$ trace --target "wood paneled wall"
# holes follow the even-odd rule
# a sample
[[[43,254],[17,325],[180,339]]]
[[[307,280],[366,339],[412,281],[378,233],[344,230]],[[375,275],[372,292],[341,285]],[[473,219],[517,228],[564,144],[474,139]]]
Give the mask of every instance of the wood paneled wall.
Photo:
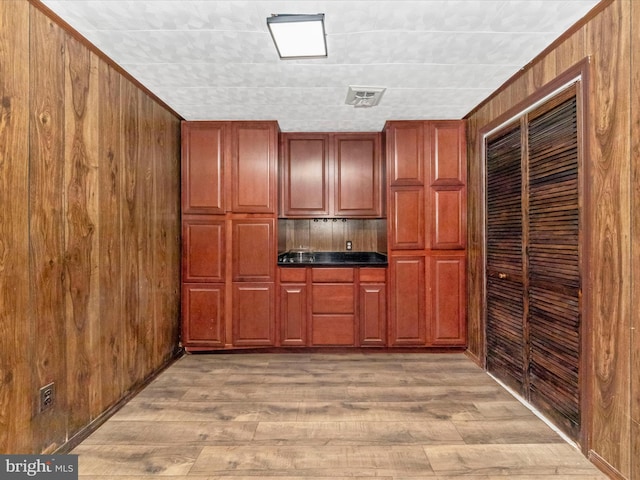
[[[584,447],[594,462],[614,477],[638,480],[640,476],[640,169],[638,161],[640,153],[640,53],[640,5],[634,0],[606,0],[590,18],[511,81],[494,96],[471,113],[468,119],[469,205],[469,353],[481,363],[484,358],[483,278],[484,192],[479,131],[585,57],[590,57],[588,126],[585,133],[588,145],[586,199],[584,225],[588,248],[584,254],[588,267],[583,287],[586,334],[589,343],[586,393],[590,407],[586,418],[588,435]]]
[[[180,238],[179,221],[179,118],[159,104],[27,0],[0,1],[0,275],[0,453],[35,453],[57,451],[171,360],[177,350],[179,323]],[[38,404],[40,387],[55,382],[54,407],[40,414]]]

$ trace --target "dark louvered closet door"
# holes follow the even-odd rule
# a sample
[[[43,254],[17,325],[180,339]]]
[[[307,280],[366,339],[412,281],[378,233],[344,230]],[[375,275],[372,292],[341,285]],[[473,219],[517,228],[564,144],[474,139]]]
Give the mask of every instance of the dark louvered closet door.
[[[523,320],[524,310],[522,269],[523,270],[522,218],[521,127],[517,126],[488,140],[487,147],[487,287],[486,295],[487,309],[487,370],[517,391],[522,394],[525,373]]]
[[[528,249],[528,319],[529,341],[529,400],[569,435],[576,439],[580,429],[579,367],[580,359],[580,298],[578,152],[576,97],[557,100],[540,112],[534,112],[530,117],[528,127],[528,226],[525,232]]]

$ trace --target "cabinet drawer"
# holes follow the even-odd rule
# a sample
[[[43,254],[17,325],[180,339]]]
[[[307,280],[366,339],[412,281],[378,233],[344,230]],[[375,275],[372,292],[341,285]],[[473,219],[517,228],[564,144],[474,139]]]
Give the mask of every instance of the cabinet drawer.
[[[354,268],[312,268],[312,283],[349,283],[354,281]]]
[[[280,268],[280,282],[299,283],[306,283],[306,268]]]
[[[340,346],[355,346],[355,322],[354,315],[312,315],[311,342],[312,346],[329,346],[333,345]]]
[[[379,283],[385,283],[386,279],[386,269],[382,268],[360,268],[359,273],[359,278],[360,282]]]
[[[313,285],[312,296],[312,313],[317,314],[354,313],[354,289],[352,284],[321,284],[319,285]]]

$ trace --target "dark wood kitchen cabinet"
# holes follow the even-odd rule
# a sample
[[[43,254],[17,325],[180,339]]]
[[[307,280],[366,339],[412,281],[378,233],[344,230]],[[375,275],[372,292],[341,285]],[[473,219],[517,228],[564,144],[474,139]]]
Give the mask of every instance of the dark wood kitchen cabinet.
[[[182,280],[186,283],[200,282],[217,283],[225,283],[225,221],[223,216],[202,215],[200,216],[184,216],[182,224]]]
[[[462,345],[466,344],[466,260],[464,252],[439,252],[429,257],[429,302],[431,310],[430,315],[431,321],[428,333],[428,344],[435,346]]]
[[[428,311],[425,307],[426,295],[426,263],[424,255],[397,256],[393,255],[389,258],[390,280],[390,297],[389,346],[424,346],[427,340],[426,329],[429,318],[427,317]]]
[[[232,263],[233,281],[274,282],[276,267],[276,220],[272,218],[254,218],[231,219],[232,229]]]
[[[228,124],[223,122],[182,122],[182,163],[181,167],[182,185],[182,214],[225,214],[224,178],[226,151],[228,141],[227,134]]]
[[[183,278],[182,321],[182,345],[189,351],[225,348],[275,345],[275,282],[277,187],[277,150],[278,128],[276,122],[182,122],[182,270]]]
[[[232,318],[233,330],[233,345],[240,347],[275,346],[275,283],[233,282]]]
[[[355,346],[356,342],[355,293],[354,289],[355,273],[354,268],[311,268],[311,311],[310,342],[311,346]]]
[[[386,268],[359,268],[359,287],[358,310],[359,332],[359,342],[360,346],[386,346],[386,326],[387,322],[386,307],[387,303],[386,298]]]
[[[394,346],[444,346],[461,347],[466,344],[466,291],[466,145],[464,121],[391,121],[386,124],[384,132],[385,136],[389,211],[388,230],[390,290],[389,295],[389,345]]]
[[[421,250],[425,248],[425,208],[424,187],[418,186],[402,186],[400,187],[394,187],[390,192],[389,205],[390,203],[388,226],[390,234],[389,237],[389,248],[393,250]]]
[[[318,347],[322,346],[359,347],[386,347],[387,312],[386,268],[376,267],[305,267],[301,268],[281,267],[279,271],[279,308],[280,328],[279,345]]]
[[[276,193],[277,189],[277,152],[278,128],[276,122],[231,122],[232,141],[231,172],[232,186],[231,191],[232,203],[232,211],[236,213],[277,213]]]
[[[224,214],[228,212],[241,213],[276,213],[277,177],[277,151],[278,127],[276,122],[182,122],[182,214]]]
[[[341,217],[383,217],[383,205],[381,147],[380,134],[352,134],[346,133],[333,135],[334,175],[334,216]]]
[[[307,268],[279,268],[280,281],[279,292],[279,307],[280,331],[279,344],[285,346],[307,346],[307,319],[309,316],[308,301],[307,272]]]
[[[182,331],[183,345],[195,349],[206,348],[220,348],[225,346],[225,283],[211,284],[206,283],[194,284],[185,283],[182,287]]]
[[[281,163],[280,167],[281,183],[281,211],[283,216],[287,217],[330,216],[329,197],[329,153],[330,143],[328,134],[294,133],[281,134]]]
[[[379,133],[286,133],[281,135],[281,217],[341,217],[376,218],[385,216],[383,205],[384,203],[381,146],[381,138]]]

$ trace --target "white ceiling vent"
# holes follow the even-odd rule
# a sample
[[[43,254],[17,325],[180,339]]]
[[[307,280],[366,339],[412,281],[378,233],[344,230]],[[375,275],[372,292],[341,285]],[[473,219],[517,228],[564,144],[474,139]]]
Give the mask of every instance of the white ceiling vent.
[[[372,107],[377,105],[386,89],[387,88],[381,87],[349,86],[348,93],[345,102],[347,104],[356,107]]]

